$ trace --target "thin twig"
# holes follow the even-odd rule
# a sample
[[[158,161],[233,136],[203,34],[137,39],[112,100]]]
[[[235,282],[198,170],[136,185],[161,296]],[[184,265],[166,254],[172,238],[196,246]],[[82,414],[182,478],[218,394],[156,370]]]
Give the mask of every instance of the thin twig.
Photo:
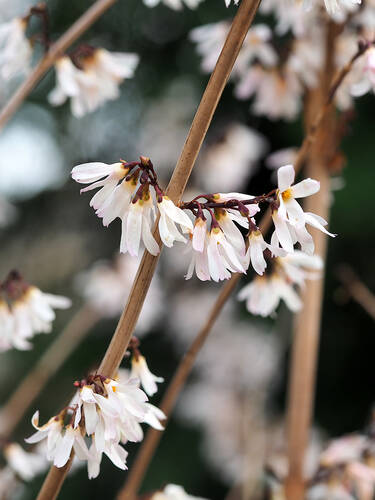
[[[304,463],[312,417],[315,388],[316,370],[320,332],[321,314],[323,297],[324,277],[318,280],[312,280],[308,282],[303,293],[303,308],[296,318],[294,332],[291,364],[288,387],[289,391],[287,413],[287,431],[289,471],[285,486],[287,500],[300,500],[304,498]],[[332,133],[335,121],[334,111],[330,105],[338,86],[336,81],[331,88],[329,84],[334,73],[334,65],[335,43],[337,32],[336,26],[330,22],[327,27],[325,67],[321,70],[320,87],[308,94],[306,112],[306,121],[311,123],[311,116],[316,108],[323,105],[324,115],[320,127],[316,129],[316,135],[306,166],[306,174],[320,181],[320,190],[314,197],[307,198],[304,209],[308,212],[318,213],[329,221],[329,210],[330,178],[327,163],[332,154]],[[319,231],[313,230],[316,252],[325,261],[327,242],[327,236]]]
[[[161,404],[162,408],[168,419],[178,397],[184,386],[193,366],[195,359],[208,336],[220,312],[243,275],[236,273],[222,287],[218,297],[214,304],[204,325],[198,333],[186,354],[182,359],[178,368],[167,389]],[[163,433],[153,429],[148,429],[147,433],[135,460],[128,474],[125,485],[118,495],[118,500],[133,500],[139,488],[161,438]],[[307,155],[316,138],[317,133],[330,108],[327,103],[331,104],[337,90],[358,56],[356,56],[339,72],[337,77],[333,80],[328,93],[329,97],[323,105],[313,121],[314,125],[308,131],[298,152],[295,167],[296,172],[301,170]],[[263,216],[259,226],[262,233],[266,234],[271,226],[270,208]],[[168,423],[164,421],[164,426]]]
[[[100,318],[101,317],[86,304],[76,312],[59,336],[52,343],[33,368],[22,381],[15,391],[0,411],[0,434],[1,438],[8,439],[11,434],[18,424],[31,404],[40,393],[48,382]]]
[[[58,58],[63,55],[67,48],[79,38],[104,12],[114,4],[118,0],[97,0],[60,38],[58,41],[53,44],[45,55],[25,80],[0,112],[0,131],[8,121],[16,112],[23,102],[46,73],[53,65]]]
[[[336,274],[338,278],[342,283],[344,285],[345,289],[356,302],[368,313],[371,318],[375,320],[375,296],[363,282],[359,278],[352,268],[345,264],[341,264],[337,269]]]
[[[174,202],[178,202],[183,193],[203,141],[224,88],[229,77],[237,56],[257,10],[260,0],[243,0],[235,17],[216,65],[208,83],[194,118],[180,157],[171,178],[166,193]],[[124,355],[133,332],[149,288],[154,273],[158,258],[145,251],[136,276],[130,295],[111,342],[100,366],[98,372],[106,376],[113,377],[116,373]],[[38,495],[38,500],[48,500],[56,498],[69,468],[65,467],[60,469],[52,467]],[[161,245],[160,237],[157,230],[153,233],[157,241]]]

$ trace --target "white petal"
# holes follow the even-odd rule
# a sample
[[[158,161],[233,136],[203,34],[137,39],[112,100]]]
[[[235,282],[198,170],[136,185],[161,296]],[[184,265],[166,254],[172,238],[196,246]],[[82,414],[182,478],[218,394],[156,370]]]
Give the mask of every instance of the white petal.
[[[288,189],[293,184],[295,176],[295,173],[293,165],[287,165],[278,169],[277,175],[278,177],[278,187],[281,192],[282,192]]]
[[[292,193],[295,198],[299,198],[309,196],[314,194],[318,192],[320,188],[320,182],[317,181],[309,178],[303,180],[292,187]]]

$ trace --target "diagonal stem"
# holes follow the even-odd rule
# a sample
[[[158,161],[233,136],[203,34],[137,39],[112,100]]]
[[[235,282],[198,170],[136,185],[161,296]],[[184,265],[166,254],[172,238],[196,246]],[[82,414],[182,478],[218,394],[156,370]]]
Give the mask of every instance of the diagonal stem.
[[[63,55],[70,45],[76,41],[100,16],[118,0],[97,0],[60,38],[58,41],[53,44],[45,55],[17,90],[8,102],[0,112],[0,131],[8,121],[17,111],[27,97],[59,57]]]
[[[208,83],[194,118],[180,157],[171,178],[166,193],[174,202],[178,202],[183,193],[216,108],[244,40],[257,10],[260,0],[243,0],[237,12],[214,70]],[[104,375],[111,377],[115,375],[128,346],[150,285],[157,264],[158,258],[145,251],[136,276],[130,295],[111,342],[100,365],[99,372]],[[59,468],[51,467],[37,498],[39,500],[50,500],[56,498],[60,490],[69,467]],[[160,237],[156,229],[154,235],[160,245]]]

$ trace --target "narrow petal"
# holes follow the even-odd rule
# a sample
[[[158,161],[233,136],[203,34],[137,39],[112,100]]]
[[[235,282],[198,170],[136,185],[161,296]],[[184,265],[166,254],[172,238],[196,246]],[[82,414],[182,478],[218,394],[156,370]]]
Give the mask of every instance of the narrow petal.
[[[295,173],[293,165],[287,165],[278,169],[278,174],[277,172],[278,180],[278,187],[281,192],[282,192],[288,189],[293,184],[295,176]]]

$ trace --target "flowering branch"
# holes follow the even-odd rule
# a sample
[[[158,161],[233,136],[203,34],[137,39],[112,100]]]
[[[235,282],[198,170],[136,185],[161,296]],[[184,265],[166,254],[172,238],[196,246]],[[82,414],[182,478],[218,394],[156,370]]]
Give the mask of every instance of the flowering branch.
[[[15,113],[27,97],[49,69],[53,66],[54,62],[64,53],[69,46],[73,43],[110,7],[117,1],[115,0],[97,0],[60,38],[60,39],[51,46],[43,58],[33,70],[4,107],[0,113],[0,129],[2,129],[7,122]]]
[[[245,37],[257,10],[260,0],[244,0],[239,8],[216,65],[207,86],[193,121],[185,144],[168,186],[166,193],[173,201],[178,202],[185,188],[201,146],[220,98]],[[141,262],[128,300],[113,337],[98,371],[102,374],[110,377],[115,374],[120,364],[132,335],[154,273],[158,258],[145,251]],[[38,495],[38,500],[54,499],[59,492],[69,468],[68,464],[61,468],[52,467]],[[156,229],[153,235],[160,245],[160,234]]]
[[[24,415],[27,409],[40,393],[46,384],[62,365],[67,358],[74,350],[98,320],[100,318],[93,309],[86,305],[78,310],[55,341],[51,345],[42,356],[29,374],[24,379],[0,411],[0,436],[7,439],[16,427]]]

